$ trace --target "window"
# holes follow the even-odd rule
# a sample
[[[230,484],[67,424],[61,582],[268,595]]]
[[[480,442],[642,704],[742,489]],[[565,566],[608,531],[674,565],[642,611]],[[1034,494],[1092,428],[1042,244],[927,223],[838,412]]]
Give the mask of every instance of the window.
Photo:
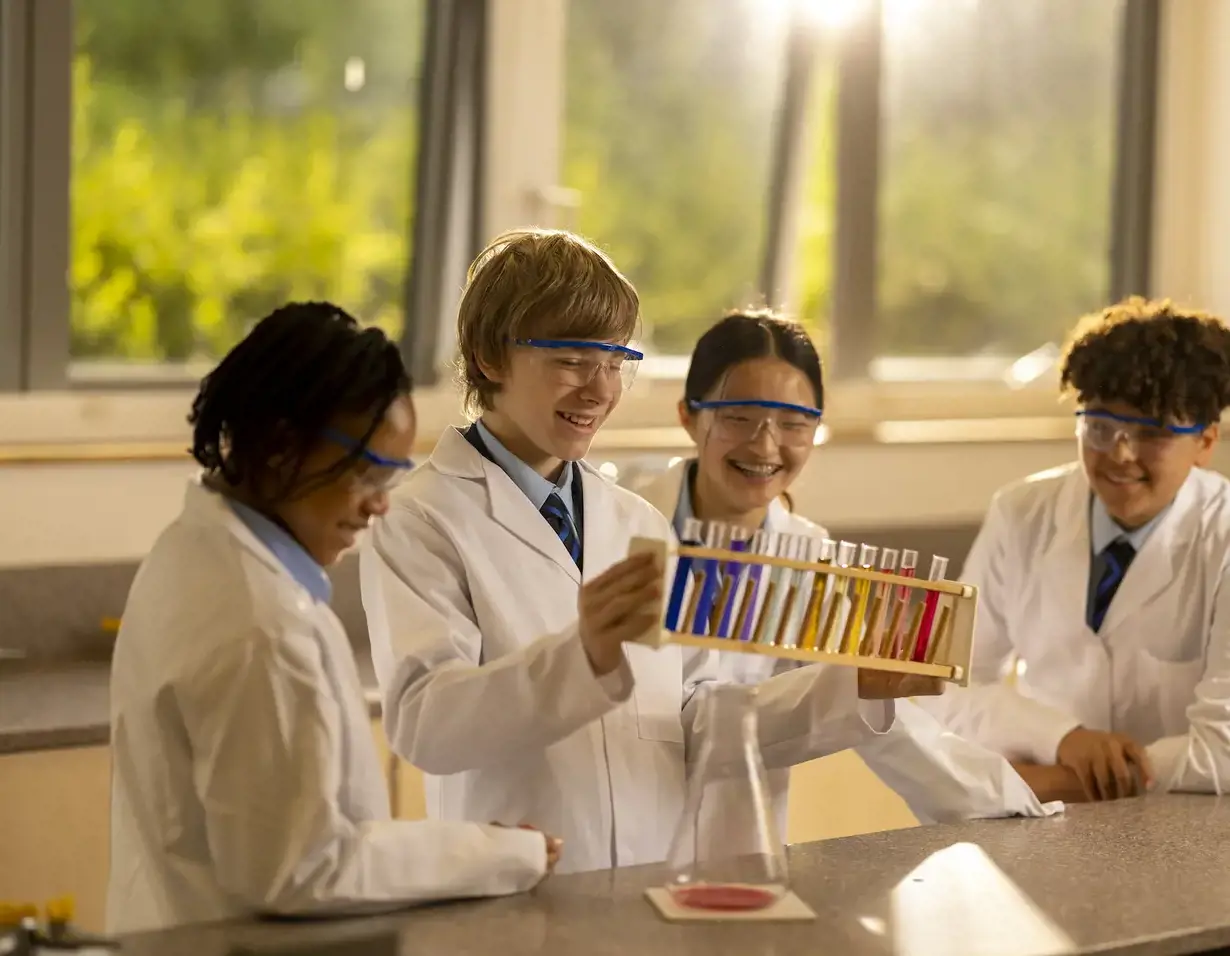
[[[876,353],[886,356],[1021,355],[1062,337],[1080,314],[1105,304],[1109,291],[1118,53],[1122,0],[883,0],[882,128],[879,197]]]
[[[728,308],[758,300],[766,239],[766,214],[776,112],[781,90],[786,4],[753,0],[569,0],[567,11],[562,182],[580,195],[574,228],[600,244],[639,289],[645,321],[645,338],[658,352],[688,352],[698,335]]]
[[[321,0],[47,0],[2,0],[0,37],[0,391],[143,384],[182,386],[225,351],[253,320],[289,298],[328,297],[399,336],[420,384],[444,379],[464,265],[496,231],[534,223],[576,229],[605,247],[642,293],[647,378],[679,376],[696,337],[728,308],[769,303],[801,317],[825,350],[830,378],[880,381],[873,414],[1011,413],[1044,407],[998,383],[1017,356],[1044,373],[1050,349],[1079,314],[1127,292],[1148,292],[1160,0]],[[672,414],[643,390],[646,422]],[[916,389],[919,379],[982,384]]]
[[[249,323],[290,298],[329,298],[396,335],[403,323],[416,157],[416,102],[425,0],[213,0],[198,4],[145,0],[75,0],[74,15],[70,286],[72,358],[178,363],[217,358],[236,342]]]

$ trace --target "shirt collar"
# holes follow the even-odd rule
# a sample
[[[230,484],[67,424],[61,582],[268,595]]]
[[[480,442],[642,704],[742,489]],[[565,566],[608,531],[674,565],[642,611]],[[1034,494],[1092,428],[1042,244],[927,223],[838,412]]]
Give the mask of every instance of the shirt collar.
[[[481,421],[474,423],[479,435],[494,461],[529,499],[536,509],[540,511],[552,493],[559,494],[570,514],[574,506],[571,493],[574,468],[571,462],[567,462],[558,480],[553,483],[535,471],[506,448]]]
[[[1101,500],[1096,494],[1091,494],[1089,525],[1091,549],[1094,555],[1099,555],[1114,541],[1121,538],[1127,541],[1138,553],[1147,540],[1170,509],[1171,504],[1147,523],[1139,528],[1128,531],[1119,526],[1109,514]]]
[[[327,604],[331,601],[331,582],[323,567],[283,528],[254,509],[229,497],[224,497],[227,504],[249,529],[273,554],[297,583],[304,587],[316,602]]]

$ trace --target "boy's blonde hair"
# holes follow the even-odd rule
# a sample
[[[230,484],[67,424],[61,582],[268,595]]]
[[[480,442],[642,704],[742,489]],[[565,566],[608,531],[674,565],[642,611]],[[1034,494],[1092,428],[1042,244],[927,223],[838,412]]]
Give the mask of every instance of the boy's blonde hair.
[[[481,366],[504,369],[514,340],[529,338],[577,339],[628,343],[636,333],[639,323],[639,298],[633,285],[623,276],[604,252],[580,236],[564,231],[533,228],[507,231],[493,240],[471,264],[459,308],[457,325],[458,375],[464,390],[467,413],[476,417],[490,408],[500,385],[484,376]]]

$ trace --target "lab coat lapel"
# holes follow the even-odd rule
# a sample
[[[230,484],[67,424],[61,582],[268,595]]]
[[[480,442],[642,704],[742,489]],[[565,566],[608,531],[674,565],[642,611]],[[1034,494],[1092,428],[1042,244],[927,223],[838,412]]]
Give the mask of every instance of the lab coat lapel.
[[[1075,626],[1085,628],[1089,573],[1091,564],[1088,514],[1089,490],[1082,473],[1075,473],[1067,479],[1056,508],[1051,539],[1042,554],[1038,572],[1043,582],[1040,591],[1045,606],[1037,610],[1053,621],[1064,621],[1063,631]]]
[[[1176,565],[1186,542],[1190,540],[1198,523],[1198,518],[1191,506],[1194,476],[1189,476],[1177,495],[1172,507],[1161,519],[1133,560],[1110,605],[1100,633],[1104,636],[1132,620],[1134,616],[1173,580]]]
[[[484,482],[486,486],[491,517],[527,545],[557,564],[578,584],[581,579],[580,571],[571,556],[551,527],[527,497],[498,465],[489,460],[470,444],[459,430],[450,428],[441,437],[430,458],[430,463],[442,474]],[[585,534],[586,559],[588,559],[589,535]]]
[[[639,493],[669,521],[673,521],[678,505],[684,477],[691,462],[689,459],[682,459],[671,466],[645,487],[639,489]]]
[[[765,522],[765,530],[780,533],[799,533],[798,523],[791,512],[779,498],[771,502],[767,510]]]
[[[583,563],[592,578],[626,556],[622,551],[616,553],[611,547],[612,542],[627,542],[627,529],[621,527],[621,516],[616,497],[605,485],[607,480],[583,462],[577,462],[577,476],[582,480],[584,503],[583,542]],[[569,561],[575,571],[575,564]]]
[[[208,489],[199,477],[191,480],[185,495],[184,514],[186,520],[195,524],[223,524],[242,546],[264,564],[280,574],[290,576],[276,556],[231,509],[221,495]]]

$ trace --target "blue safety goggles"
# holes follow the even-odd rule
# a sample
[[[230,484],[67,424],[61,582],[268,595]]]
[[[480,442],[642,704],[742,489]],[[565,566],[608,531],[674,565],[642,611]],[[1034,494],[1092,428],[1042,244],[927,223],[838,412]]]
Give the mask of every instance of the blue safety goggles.
[[[623,388],[632,386],[640,362],[644,357],[643,353],[623,345],[583,340],[545,339],[530,338],[513,340],[515,345],[533,349],[546,350],[550,356],[552,377],[557,381],[570,387],[580,388],[588,386],[600,372],[609,380],[617,376]],[[603,353],[603,358],[595,357],[594,352]]]
[[[710,412],[713,417],[713,434],[724,440],[742,443],[755,441],[762,428],[768,428],[778,445],[789,447],[803,447],[813,445],[822,416],[822,409],[776,401],[742,400],[687,401],[688,407],[694,412]]]
[[[822,417],[822,410],[818,408],[775,401],[763,400],[725,400],[703,401],[689,400],[687,404],[691,409],[695,411],[745,407],[752,408],[772,409],[795,413],[814,419],[818,422]]]
[[[383,457],[364,446],[357,440],[336,429],[327,428],[322,431],[322,437],[352,454],[356,455],[361,465],[353,474],[356,480],[372,491],[388,491],[395,487],[415,466],[411,459],[395,459]]]
[[[1170,424],[1154,418],[1121,415],[1100,409],[1083,409],[1076,412],[1078,437],[1091,448],[1100,451],[1109,451],[1123,441],[1139,450],[1159,449],[1170,444],[1178,437],[1200,435],[1208,426],[1203,424],[1185,425]]]

